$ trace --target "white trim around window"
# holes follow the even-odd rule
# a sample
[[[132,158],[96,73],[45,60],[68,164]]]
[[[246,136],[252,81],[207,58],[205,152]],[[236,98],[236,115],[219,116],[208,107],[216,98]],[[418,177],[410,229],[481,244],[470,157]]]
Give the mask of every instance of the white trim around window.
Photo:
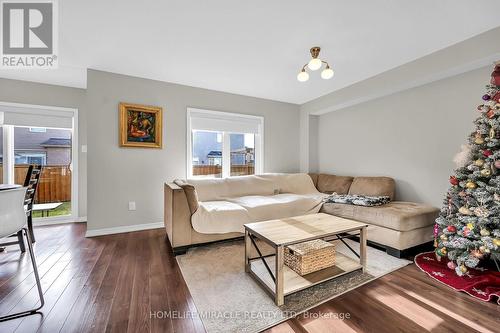
[[[223,162],[222,171],[222,178],[230,177],[230,134],[254,134],[255,144],[254,150],[255,160],[255,174],[259,174],[263,173],[264,159],[264,117],[258,116],[235,113],[216,111],[187,107],[187,130],[186,177],[189,178],[193,177],[192,148],[192,135],[193,131],[200,131],[223,132],[223,141],[222,158]]]

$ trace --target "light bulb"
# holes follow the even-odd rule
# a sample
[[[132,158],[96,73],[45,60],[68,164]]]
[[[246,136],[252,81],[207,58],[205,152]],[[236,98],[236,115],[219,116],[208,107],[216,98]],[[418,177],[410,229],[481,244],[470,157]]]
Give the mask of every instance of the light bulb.
[[[301,82],[304,82],[308,80],[309,78],[309,74],[304,70],[302,70],[297,76],[297,80]]]
[[[314,71],[319,69],[322,65],[322,61],[318,58],[313,58],[309,61],[308,66],[309,69]]]
[[[324,79],[331,79],[333,77],[334,73],[334,72],[330,67],[326,67],[321,73],[321,77]]]

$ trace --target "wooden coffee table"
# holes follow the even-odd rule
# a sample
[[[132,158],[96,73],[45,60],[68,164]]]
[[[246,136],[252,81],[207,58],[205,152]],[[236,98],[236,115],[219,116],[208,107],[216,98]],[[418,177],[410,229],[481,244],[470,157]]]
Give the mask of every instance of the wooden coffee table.
[[[356,270],[366,271],[366,230],[367,224],[322,213],[314,214],[275,220],[245,224],[245,271],[251,274],[275,299],[275,303],[279,306],[283,305],[285,296]],[[340,253],[336,252],[336,262],[335,266],[301,276],[288,267],[284,265],[284,247],[290,245],[309,241],[321,238],[326,241],[340,240],[354,253],[359,257],[359,262]],[[343,239],[354,235],[359,235],[360,241],[360,250],[358,255]],[[261,240],[274,248],[274,253],[270,255],[263,255],[256,243],[255,239]],[[259,255],[255,257],[250,256],[252,245]]]

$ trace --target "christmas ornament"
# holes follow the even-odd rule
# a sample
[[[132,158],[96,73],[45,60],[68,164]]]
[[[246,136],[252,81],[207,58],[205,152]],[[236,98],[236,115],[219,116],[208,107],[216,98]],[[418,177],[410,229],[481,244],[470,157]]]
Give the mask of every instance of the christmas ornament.
[[[447,231],[451,233],[455,233],[456,231],[456,227],[452,225],[451,225],[447,227]]]
[[[485,248],[484,253],[488,254],[489,253],[491,252],[489,248]]]
[[[481,246],[480,245],[479,250],[484,253],[486,249],[486,247],[485,246]]]
[[[494,163],[495,168],[500,169],[500,160],[496,160]]]
[[[487,112],[486,115],[489,119],[492,119],[495,115],[495,111],[493,109],[489,109],[491,110]]]
[[[481,237],[482,236],[489,236],[490,234],[489,230],[483,228],[483,229],[480,230]]]
[[[494,71],[492,72],[491,77],[490,83],[493,85],[500,86],[500,64],[497,64],[495,67]]]
[[[494,139],[495,137],[495,131],[493,127],[492,127],[489,132],[489,137],[490,139]]]
[[[448,239],[446,235],[445,234],[441,234],[440,237],[441,240],[446,241]]]
[[[467,195],[468,194],[464,191],[461,191],[457,194],[461,197],[466,197]]]
[[[448,250],[444,247],[440,249],[440,250],[444,257],[445,254],[446,256],[447,251]]]
[[[470,229],[469,229],[466,227],[465,227],[462,232],[462,234],[464,237],[468,237],[470,234]]]
[[[497,101],[495,102],[500,103],[500,91],[498,92],[493,96],[492,100]]]
[[[439,261],[442,256],[443,258],[446,254],[442,252],[442,249],[438,249],[440,248],[436,249],[435,253],[437,258],[440,258],[438,259]]]
[[[477,159],[474,163],[476,166],[481,167],[484,165],[484,160],[480,159]]]
[[[481,251],[477,250],[472,250],[471,253],[474,257],[481,259],[484,255]]]
[[[475,137],[475,141],[474,142],[479,145],[484,143],[484,140],[482,136],[480,135],[482,134],[477,133]]]
[[[459,184],[459,183],[458,179],[454,176],[451,176],[449,180],[451,184],[455,186]]]
[[[473,182],[473,181],[469,181],[466,183],[466,187],[469,189],[473,189],[477,187],[476,183]]]
[[[467,229],[468,228],[471,230],[475,229],[474,228],[474,224],[472,223],[468,223],[467,225]]]
[[[460,267],[460,271],[463,273],[466,273],[467,271],[467,267],[466,266],[462,264]]]
[[[489,177],[491,174],[491,170],[489,168],[485,168],[480,171],[480,172],[483,177]]]
[[[489,210],[485,207],[481,206],[483,207],[478,207],[474,209],[474,214],[479,217],[488,217],[490,213],[489,214]]]
[[[491,150],[487,149],[485,150],[483,150],[483,155],[486,157],[488,157],[492,155],[493,154]]]
[[[456,268],[456,264],[452,261],[450,261],[447,263],[447,267],[452,270],[454,270]]]
[[[487,94],[486,94],[482,96],[482,99],[485,101],[487,101],[491,99],[491,96]]]
[[[459,213],[465,215],[471,215],[473,214],[470,209],[464,206],[463,206],[459,208]]]
[[[496,238],[494,239],[493,240],[493,244],[498,247],[499,245],[500,247],[500,239]]]

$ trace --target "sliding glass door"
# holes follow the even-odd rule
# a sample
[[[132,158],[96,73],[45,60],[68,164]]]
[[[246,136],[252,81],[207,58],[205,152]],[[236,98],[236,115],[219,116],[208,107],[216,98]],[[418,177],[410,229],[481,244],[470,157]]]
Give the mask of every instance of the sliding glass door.
[[[33,108],[28,106],[4,105],[0,101],[0,111],[3,115],[3,124],[0,124],[0,183],[11,183],[23,185],[30,165],[36,164],[43,166],[34,202],[33,213],[34,218],[64,219],[77,216],[77,210],[75,194],[77,193],[76,185],[75,160],[77,153],[74,142],[75,124],[73,112],[67,111]]]

